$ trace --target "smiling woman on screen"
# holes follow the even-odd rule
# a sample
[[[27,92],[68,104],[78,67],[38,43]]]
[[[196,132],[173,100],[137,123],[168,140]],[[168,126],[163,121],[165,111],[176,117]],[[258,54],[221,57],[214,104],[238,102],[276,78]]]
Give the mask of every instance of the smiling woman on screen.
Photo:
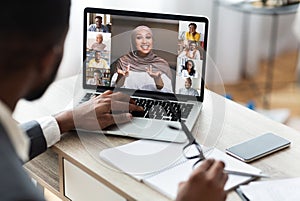
[[[160,57],[156,55],[153,51],[153,35],[152,31],[149,27],[145,26],[138,26],[132,31],[131,40],[131,51],[127,54],[119,58],[116,62],[116,72],[113,78],[115,80],[111,82],[116,86],[119,87],[134,89],[138,89],[156,91],[168,92],[172,92],[172,86],[171,81],[172,77],[170,67],[167,61]]]

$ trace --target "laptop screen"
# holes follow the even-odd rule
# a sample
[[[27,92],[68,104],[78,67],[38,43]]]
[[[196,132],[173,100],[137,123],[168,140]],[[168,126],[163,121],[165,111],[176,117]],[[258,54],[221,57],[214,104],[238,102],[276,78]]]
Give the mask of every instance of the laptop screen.
[[[84,12],[84,19],[83,84],[84,88],[97,89],[101,91],[109,89],[115,89],[132,92],[140,96],[155,96],[174,97],[187,100],[190,99],[203,101],[206,53],[208,26],[208,19],[204,17],[187,16],[127,11],[93,8],[86,8]]]

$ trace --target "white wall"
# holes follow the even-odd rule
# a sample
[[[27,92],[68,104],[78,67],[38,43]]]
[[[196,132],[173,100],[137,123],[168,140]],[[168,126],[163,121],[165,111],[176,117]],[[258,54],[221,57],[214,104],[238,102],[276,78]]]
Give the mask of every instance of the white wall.
[[[57,79],[62,79],[60,78],[66,77],[77,74],[80,70],[82,65],[81,66],[82,60],[82,48],[83,42],[82,38],[83,28],[83,15],[84,1],[80,0],[72,0],[70,19],[70,25],[68,34],[65,42],[64,51],[64,56],[62,61],[57,75]]]
[[[147,0],[83,0],[72,0],[71,14],[70,19],[70,27],[69,32],[66,39],[65,46],[64,57],[62,62],[57,77],[59,79],[75,74],[79,72],[81,68],[82,52],[82,48],[83,40],[82,42],[83,24],[83,9],[86,7],[95,7],[115,9],[119,9],[141,11],[149,12],[170,13],[191,14],[196,15],[200,13],[204,15],[210,15],[211,5],[212,5],[211,1],[203,0],[187,0],[183,1],[165,0],[151,0],[151,3]]]
[[[257,67],[262,59],[268,59],[269,55],[270,45],[271,27],[273,16],[269,15],[248,14],[249,23],[248,42],[246,45],[247,49],[247,55],[243,50],[243,35],[246,33],[242,33],[243,21],[246,15],[240,11],[235,10],[221,5],[218,9],[217,34],[216,43],[211,49],[215,48],[215,57],[213,57],[225,83],[233,83],[239,80],[241,77],[242,65],[246,68],[247,75],[254,75],[257,71]],[[295,17],[295,13],[293,14],[283,15],[279,15],[278,22],[277,40],[271,42],[276,44],[276,54],[279,54],[288,51],[297,49],[296,39],[292,30],[292,23]],[[244,60],[246,63],[242,64]]]
[[[270,24],[271,20],[270,16],[251,15],[248,44],[248,53],[245,60],[243,60],[242,42],[241,44],[242,34],[243,15],[241,12],[232,10],[222,6],[216,9],[212,0],[150,0],[117,0],[72,0],[70,28],[65,45],[65,53],[57,79],[67,76],[75,74],[81,69],[82,52],[83,14],[84,7],[95,7],[130,10],[166,13],[172,13],[196,15],[203,15],[208,16],[210,20],[209,47],[208,52],[212,59],[209,64],[213,66],[207,66],[207,77],[211,77],[210,70],[214,68],[214,62],[216,63],[216,67],[220,74],[225,83],[233,83],[239,80],[241,76],[241,67],[242,61],[246,61],[247,73],[251,75],[255,73],[258,62],[263,58],[267,58],[269,45],[270,29]],[[297,48],[296,39],[292,31],[292,25],[295,15],[280,16],[279,21],[278,41],[276,41],[278,53]],[[215,26],[216,20],[215,18],[218,14],[217,25]]]

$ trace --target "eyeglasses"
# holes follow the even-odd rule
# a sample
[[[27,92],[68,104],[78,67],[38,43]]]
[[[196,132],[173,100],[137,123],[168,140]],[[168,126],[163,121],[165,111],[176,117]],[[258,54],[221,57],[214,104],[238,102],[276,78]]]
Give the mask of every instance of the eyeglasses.
[[[193,168],[195,168],[197,164],[201,161],[205,159],[205,157],[202,149],[200,145],[193,136],[192,134],[187,127],[184,122],[180,121],[181,127],[181,129],[185,134],[188,140],[188,144],[183,147],[183,154],[186,159],[199,159],[193,164]],[[169,125],[169,128],[176,130],[179,130],[179,128]]]
[[[186,135],[188,139],[188,144],[183,147],[183,155],[184,155],[186,159],[199,159],[193,164],[193,168],[195,168],[199,162],[205,159],[206,159],[204,155],[203,151],[200,145],[193,136],[191,132],[189,130],[184,123],[185,122],[180,121],[181,126],[182,128],[180,129],[176,127],[169,125],[169,128],[176,130],[183,130]],[[224,170],[225,173],[230,174],[238,175],[242,176],[257,177],[269,177],[268,175],[260,173],[256,174],[257,173],[250,173],[237,171],[231,170]]]

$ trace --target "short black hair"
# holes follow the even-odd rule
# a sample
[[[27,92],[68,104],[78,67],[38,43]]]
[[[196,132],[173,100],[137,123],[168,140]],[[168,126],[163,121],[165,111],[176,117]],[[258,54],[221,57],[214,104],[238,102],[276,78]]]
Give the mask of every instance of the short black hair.
[[[196,30],[197,26],[195,23],[191,23],[187,26],[191,26],[191,25],[195,27]]]
[[[95,20],[97,18],[102,20],[102,17],[100,16],[95,16]]]
[[[1,29],[0,34],[0,65],[4,65],[5,61],[10,60],[11,62],[11,57],[19,53],[36,55],[40,51],[52,47],[62,40],[69,27],[70,4],[71,4],[70,0],[16,0],[12,1],[5,1],[1,3],[0,12],[0,25]]]
[[[189,77],[187,77],[186,80],[187,81],[192,85],[192,79]]]
[[[96,50],[95,52],[95,56],[98,52],[102,57],[102,52],[98,50]]]
[[[28,1],[20,0],[16,0],[12,1],[5,1],[1,3],[0,12],[0,25],[1,29],[0,33],[15,34],[21,35],[33,38],[33,37],[38,39],[40,35],[45,35],[49,36],[54,35],[58,37],[62,35],[69,24],[70,6],[70,0],[32,0]]]

